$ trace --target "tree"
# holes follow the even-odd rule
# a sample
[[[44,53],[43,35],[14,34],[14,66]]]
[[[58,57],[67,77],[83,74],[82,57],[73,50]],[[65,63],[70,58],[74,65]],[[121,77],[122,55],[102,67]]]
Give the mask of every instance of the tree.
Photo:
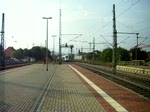
[[[100,60],[104,62],[111,62],[112,60],[112,49],[111,48],[107,48],[105,49],[104,49],[100,55]]]
[[[100,59],[101,51],[96,50],[95,52],[94,50],[94,60],[99,61]]]
[[[20,48],[21,49],[17,49],[13,54],[13,57],[18,59],[22,59],[26,57],[31,57],[35,58],[36,61],[40,60],[44,60],[42,59],[45,58],[46,51],[47,49],[44,47],[34,46],[36,47],[34,47],[29,50],[26,48],[24,50]],[[51,59],[50,53],[51,53],[48,49],[48,57]]]
[[[31,49],[31,50],[33,54],[33,57],[37,60],[42,60],[44,57],[44,55],[41,49],[41,47],[37,46],[36,46]]]
[[[146,60],[148,57],[147,52],[145,51],[140,50],[142,49],[137,49],[137,60]],[[135,60],[136,58],[136,49],[134,49],[131,51],[132,55],[132,59]]]
[[[43,58],[45,58],[46,51],[47,49],[44,47],[42,47],[36,46],[32,48],[30,52],[32,54],[32,58],[33,57],[38,61],[39,60],[43,60]],[[48,57],[51,59],[50,53],[51,53],[48,49]]]
[[[19,49],[18,49],[13,53],[13,57],[19,59],[20,59],[24,58],[23,51],[21,48]]]
[[[117,49],[117,60],[124,61],[129,61],[130,59],[130,55],[129,51],[123,48],[119,47]],[[106,62],[112,62],[112,49],[111,48],[107,48],[103,50],[100,56],[101,61]]]
[[[28,57],[29,55],[29,51],[26,47],[23,51],[23,55]]]
[[[129,51],[123,48],[119,47],[117,49],[117,60],[124,61],[129,61],[130,59],[130,55]]]
[[[88,60],[92,60],[92,52],[88,52],[90,53],[86,53],[86,57]]]

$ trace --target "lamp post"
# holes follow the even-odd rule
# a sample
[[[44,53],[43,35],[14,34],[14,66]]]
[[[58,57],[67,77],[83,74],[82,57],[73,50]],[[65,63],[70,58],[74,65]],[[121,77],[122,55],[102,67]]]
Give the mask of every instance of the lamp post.
[[[46,71],[48,71],[48,19],[52,19],[52,17],[44,17],[42,18],[47,20],[47,32],[46,43],[47,41],[46,46],[47,50],[46,51]]]
[[[54,55],[55,57],[55,37],[58,35],[52,35],[53,39],[53,65],[55,61]]]

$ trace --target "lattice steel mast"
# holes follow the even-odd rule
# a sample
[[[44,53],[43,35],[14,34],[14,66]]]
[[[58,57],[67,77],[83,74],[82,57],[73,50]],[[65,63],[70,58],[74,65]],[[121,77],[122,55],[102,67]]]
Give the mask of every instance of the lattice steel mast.
[[[59,15],[60,13],[59,18],[59,64],[63,63],[62,62],[61,56],[62,58],[61,53],[61,7],[59,10]]]
[[[4,48],[4,32],[5,34],[4,29],[4,21],[5,17],[3,12],[2,17],[2,25],[1,36],[1,40],[0,53],[0,65],[4,67],[5,67],[5,61]]]
[[[113,50],[112,63],[113,61],[112,66],[112,70],[113,74],[116,74],[116,70],[117,60],[117,36],[116,23],[115,10],[115,6],[113,3]]]

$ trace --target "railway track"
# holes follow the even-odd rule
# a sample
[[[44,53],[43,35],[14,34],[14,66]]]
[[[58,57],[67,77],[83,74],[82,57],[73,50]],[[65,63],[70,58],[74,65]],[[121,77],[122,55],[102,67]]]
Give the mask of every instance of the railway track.
[[[123,73],[118,71],[115,75],[111,73],[111,69],[106,67],[98,66],[82,63],[76,63],[77,65],[89,70],[101,76],[105,77],[105,78],[110,80],[131,90],[143,96],[148,99],[150,99],[150,76],[139,75],[135,74]]]

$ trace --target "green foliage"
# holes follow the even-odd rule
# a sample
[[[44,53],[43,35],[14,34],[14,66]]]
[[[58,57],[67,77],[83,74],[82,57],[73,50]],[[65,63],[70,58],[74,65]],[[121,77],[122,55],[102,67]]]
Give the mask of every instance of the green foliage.
[[[86,54],[86,57],[88,60],[92,60],[92,52],[90,52]]]
[[[30,50],[26,49],[22,50],[24,49],[18,49],[13,53],[13,57],[18,59],[22,59],[26,57],[31,57],[35,58],[36,61],[43,60],[43,58],[45,58],[46,53],[46,49],[47,48],[43,47],[36,46],[31,49]],[[50,53],[51,53],[48,49],[48,57],[51,58]]]
[[[17,49],[13,54],[13,57],[18,59],[22,59],[24,57],[23,53],[23,49],[19,48],[21,49]]]
[[[100,59],[101,51],[96,50],[94,53],[94,60],[96,61],[100,61]]]
[[[29,51],[26,47],[23,51],[23,56],[29,56]]]
[[[112,60],[112,49],[111,48],[107,48],[103,50],[100,56],[100,60],[103,62],[111,62]]]
[[[31,49],[31,50],[33,57],[37,60],[42,60],[44,57],[45,59],[46,49],[47,48],[36,46]],[[48,57],[51,58],[50,53],[51,53],[48,49]]]
[[[94,57],[94,61],[99,61],[100,60],[100,56],[101,52],[97,50],[96,51],[95,50],[93,54],[93,52],[86,53],[86,59],[91,60],[93,60]]]
[[[124,61],[129,61],[130,59],[130,55],[129,51],[123,48],[119,47],[117,49],[117,60]]]
[[[138,49],[137,52],[137,60],[146,60],[148,57],[148,53],[145,51],[141,51],[141,49]],[[132,53],[132,60],[136,60],[136,49],[135,49],[131,51]]]
[[[123,48],[119,47],[117,49],[117,60],[124,61],[129,61],[130,59],[129,51]],[[112,53],[113,53],[111,48],[107,48],[103,50],[100,56],[100,60],[103,62],[112,62]]]

